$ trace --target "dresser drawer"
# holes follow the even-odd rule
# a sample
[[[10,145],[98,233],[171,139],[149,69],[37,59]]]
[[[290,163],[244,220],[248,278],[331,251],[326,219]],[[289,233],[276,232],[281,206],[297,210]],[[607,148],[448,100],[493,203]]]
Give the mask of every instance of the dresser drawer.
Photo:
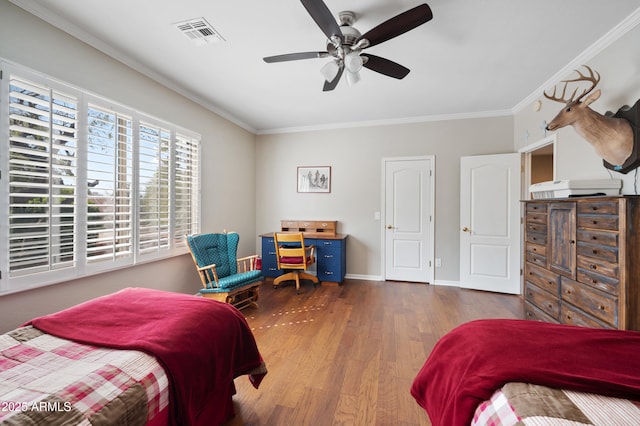
[[[600,275],[616,279],[619,277],[619,264],[615,263],[602,259],[580,255],[577,255],[577,265],[578,269],[582,269]]]
[[[547,221],[547,217],[546,208],[544,212],[527,212],[526,215],[526,223],[529,224],[534,224],[546,226]]]
[[[525,264],[525,280],[548,292],[557,297],[559,297],[559,275],[530,263]]]
[[[577,219],[577,224],[578,228],[601,229],[605,230],[618,231],[618,226],[619,220],[618,216],[612,215],[584,215],[578,214]]]
[[[528,242],[527,241],[525,250],[528,252],[537,254],[542,256],[546,256],[546,250],[547,250],[546,246],[538,244]]]
[[[613,263],[618,263],[618,251],[617,247],[605,246],[587,243],[578,240],[576,251],[578,256],[582,256],[606,261]]]
[[[525,294],[526,300],[533,304],[545,313],[558,321],[560,310],[560,306],[558,297],[553,295],[550,293],[537,287],[529,282],[525,282]]]
[[[526,234],[526,241],[532,243],[540,245],[546,245],[547,243],[547,236],[546,232],[544,233],[533,232],[527,231]]]
[[[582,228],[577,230],[577,241],[601,245],[604,245],[610,247],[618,247],[618,234],[614,232],[603,231],[588,229],[584,229]]]
[[[618,201],[605,200],[603,201],[596,201],[578,200],[578,204],[577,208],[578,214],[583,214],[618,215],[619,213],[619,205]]]
[[[561,296],[562,300],[570,303],[575,306],[579,306],[581,310],[615,327],[618,322],[617,299],[609,294],[597,290],[562,276],[561,281]]]
[[[595,328],[616,328],[589,315],[567,303],[562,304],[560,322],[564,324]]]
[[[547,263],[547,259],[546,256],[543,256],[536,253],[528,252],[527,252],[525,258],[526,256],[526,261],[531,263],[534,264],[539,265],[544,267]]]
[[[545,213],[546,215],[547,209],[547,203],[542,203],[528,202],[526,205],[526,211],[527,215],[530,213]]]
[[[589,270],[585,270],[579,268],[577,272],[577,280],[590,286],[614,295],[619,295],[619,281],[617,278],[613,278],[597,274]]]
[[[550,316],[540,309],[527,301],[525,301],[524,306],[524,318],[530,320],[542,321],[545,322],[558,323],[557,319]]]

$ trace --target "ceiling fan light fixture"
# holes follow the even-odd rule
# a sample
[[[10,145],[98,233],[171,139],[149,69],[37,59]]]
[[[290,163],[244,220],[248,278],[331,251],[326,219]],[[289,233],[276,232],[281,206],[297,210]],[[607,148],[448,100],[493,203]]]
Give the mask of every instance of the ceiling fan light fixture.
[[[346,79],[348,86],[352,86],[359,82],[360,80],[360,75],[358,72],[354,72],[347,70],[345,74],[346,74]]]
[[[327,82],[330,82],[334,80],[338,73],[340,68],[337,62],[332,60],[324,65],[321,69],[321,72],[323,76]]]
[[[345,59],[345,63],[346,69],[352,73],[358,73],[362,69],[363,65],[363,60],[359,53],[360,52],[351,52],[346,55]]]

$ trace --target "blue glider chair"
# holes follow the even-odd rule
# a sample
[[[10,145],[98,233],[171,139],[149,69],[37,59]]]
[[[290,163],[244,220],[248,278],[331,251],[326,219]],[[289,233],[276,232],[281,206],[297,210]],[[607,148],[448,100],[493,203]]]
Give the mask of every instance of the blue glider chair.
[[[188,245],[199,274],[203,287],[199,292],[202,296],[231,304],[239,309],[249,306],[257,307],[257,302],[259,294],[259,287],[263,280],[261,268],[256,270],[258,254],[237,259],[236,256],[239,239],[239,234],[232,232],[192,235],[187,236]]]

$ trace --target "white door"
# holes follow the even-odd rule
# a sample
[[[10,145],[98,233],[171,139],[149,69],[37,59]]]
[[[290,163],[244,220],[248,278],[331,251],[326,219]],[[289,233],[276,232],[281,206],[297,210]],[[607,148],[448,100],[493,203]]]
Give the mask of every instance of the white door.
[[[516,153],[468,157],[461,157],[460,244],[460,287],[514,294],[520,294],[520,233],[521,155]]]
[[[386,280],[421,282],[433,282],[433,217],[434,199],[433,177],[434,157],[415,157],[383,160],[384,186],[384,231],[384,276]]]

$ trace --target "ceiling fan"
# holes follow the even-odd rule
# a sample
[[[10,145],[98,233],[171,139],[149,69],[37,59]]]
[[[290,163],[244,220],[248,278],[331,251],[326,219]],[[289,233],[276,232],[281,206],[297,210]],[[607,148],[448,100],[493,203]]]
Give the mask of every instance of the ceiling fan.
[[[371,47],[398,36],[415,28],[431,20],[433,16],[430,7],[426,4],[422,4],[393,17],[363,34],[352,26],[355,20],[355,14],[349,11],[339,12],[340,26],[337,22],[323,0],[301,0],[301,2],[316,23],[328,38],[326,51],[293,53],[271,56],[263,58],[265,62],[269,63],[318,58],[332,58],[331,62],[324,65],[321,70],[325,80],[323,91],[330,91],[334,89],[345,71],[348,84],[353,84],[359,80],[359,71],[363,67],[393,78],[402,79],[410,72],[408,68],[385,58],[362,52],[366,48]]]

